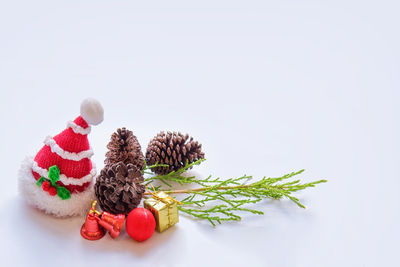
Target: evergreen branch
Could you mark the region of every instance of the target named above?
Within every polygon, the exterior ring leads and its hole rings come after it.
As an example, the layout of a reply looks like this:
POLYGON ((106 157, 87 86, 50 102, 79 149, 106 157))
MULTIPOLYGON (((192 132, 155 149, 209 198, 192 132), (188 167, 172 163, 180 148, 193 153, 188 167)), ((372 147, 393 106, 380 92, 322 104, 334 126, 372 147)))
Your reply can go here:
MULTIPOLYGON (((253 178, 246 175, 236 178, 231 178, 226 180, 222 180, 218 177, 214 179, 211 175, 204 179, 198 179, 194 176, 187 177, 182 175, 193 166, 201 164, 205 159, 201 159, 190 164, 186 163, 184 167, 176 171, 173 171, 165 175, 155 175, 145 179, 144 185, 147 185, 155 181, 159 181, 168 187, 167 189, 158 186, 154 191, 164 191, 169 194, 187 194, 186 198, 181 201, 182 205, 178 207, 180 211, 199 219, 206 219, 213 225, 226 221, 236 221, 241 219, 237 212, 249 212, 255 214, 263 214, 263 211, 241 207, 244 205, 256 203, 266 198, 275 199, 287 198, 300 207, 306 208, 292 193, 311 187, 315 187, 316 184, 327 182, 326 180, 320 180, 308 183, 301 184, 301 180, 287 181, 287 180, 304 172, 304 170, 289 173, 280 177, 270 178, 265 177, 258 181, 248 184, 245 183, 253 178), (196 184, 201 187, 192 189, 173 190, 170 182, 175 182, 181 185, 188 184, 196 184)), ((156 164, 144 167, 144 173, 151 174, 147 170, 157 167, 169 167, 165 164, 156 164)), ((151 192, 145 192, 144 195, 151 195, 151 192)))
MULTIPOLYGON (((299 180, 284 182, 288 179, 300 174, 305 170, 294 172, 275 178, 267 178, 265 177, 258 181, 248 184, 245 183, 253 177, 245 175, 237 178, 232 178, 224 180, 210 176, 204 179, 196 179, 196 177, 185 177, 181 175, 192 166, 200 164, 201 162, 194 163, 185 165, 184 169, 164 175, 159 175, 145 179, 146 184, 158 180, 166 184, 171 189, 171 185, 166 181, 173 181, 182 184, 194 183, 201 186, 200 188, 176 190, 158 188, 157 191, 161 190, 169 194, 187 194, 186 198, 181 201, 182 205, 178 207, 180 211, 199 219, 207 219, 212 225, 226 221, 236 221, 241 219, 237 212, 249 212, 255 214, 263 214, 262 211, 242 207, 243 205, 256 203, 266 198, 277 199, 287 198, 302 208, 306 207, 291 193, 311 187, 315 187, 316 184, 327 182, 327 180, 320 180, 308 183, 301 184, 299 180), (223 203, 217 205, 216 202, 223 203)), ((145 192, 144 195, 151 195, 151 192, 145 192)))
MULTIPOLYGON (((179 183, 180 185, 192 183, 196 181, 196 176, 186 177, 181 174, 183 174, 194 166, 199 165, 204 161, 206 160, 204 159, 200 159, 190 164, 187 162, 185 166, 180 169, 176 171, 173 171, 165 175, 156 175, 152 177, 147 178, 144 180, 145 184, 146 185, 147 185, 157 180, 158 180, 170 187, 173 187, 166 181, 170 181, 179 183)), ((168 167, 168 165, 164 164, 154 164, 156 165, 147 166, 143 169, 146 170, 151 169, 157 167, 168 167)))
POLYGON ((145 165, 142 171, 142 173, 146 173, 153 174, 152 172, 147 172, 145 171, 149 170, 153 168, 160 167, 169 167, 169 165, 167 164, 161 164, 157 163, 152 165, 147 165, 147 163, 148 162, 144 161, 144 165, 145 165))

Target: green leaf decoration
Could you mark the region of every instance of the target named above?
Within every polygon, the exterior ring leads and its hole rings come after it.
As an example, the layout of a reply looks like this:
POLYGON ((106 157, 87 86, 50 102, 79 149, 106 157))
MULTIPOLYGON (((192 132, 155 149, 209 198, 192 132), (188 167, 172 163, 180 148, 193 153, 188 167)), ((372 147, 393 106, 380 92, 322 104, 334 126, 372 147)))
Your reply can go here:
POLYGON ((57 195, 63 200, 69 199, 71 196, 70 191, 67 189, 63 187, 57 187, 57 195))
POLYGON ((48 177, 51 182, 54 187, 55 185, 55 183, 59 180, 60 172, 60 171, 57 165, 54 165, 49 168, 49 172, 48 177))
POLYGON ((145 166, 144 173, 153 175, 144 180, 144 185, 149 185, 155 182, 162 185, 156 187, 150 192, 145 192, 144 195, 150 196, 155 191, 163 191, 168 194, 186 194, 186 198, 179 201, 183 204, 178 206, 179 211, 198 219, 203 219, 209 222, 214 226, 225 221, 236 221, 241 220, 241 214, 244 212, 255 214, 264 214, 251 206, 267 198, 272 199, 280 199, 287 198, 303 209, 305 206, 292 194, 305 189, 314 187, 318 184, 327 182, 327 180, 319 180, 306 183, 302 183, 300 179, 288 180, 302 174, 304 170, 289 173, 280 177, 270 178, 264 177, 253 182, 249 181, 254 177, 246 175, 236 178, 221 179, 218 177, 209 176, 205 179, 201 179, 194 176, 185 175, 185 172, 195 165, 199 165, 204 159, 189 164, 188 163, 182 168, 164 175, 155 175, 148 171, 148 170, 155 166, 145 166), (187 189, 173 190, 173 183, 177 183, 183 186, 189 184, 194 186, 187 189))
POLYGON ((41 186, 43 183, 45 179, 44 177, 40 177, 36 184, 37 186, 41 186))

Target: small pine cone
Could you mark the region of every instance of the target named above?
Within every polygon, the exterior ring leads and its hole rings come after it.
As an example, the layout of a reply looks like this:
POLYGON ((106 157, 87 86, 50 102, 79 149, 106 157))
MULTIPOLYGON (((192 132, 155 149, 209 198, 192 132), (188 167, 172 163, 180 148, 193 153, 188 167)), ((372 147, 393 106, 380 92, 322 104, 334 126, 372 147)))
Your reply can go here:
POLYGON ((127 214, 139 205, 146 187, 142 183, 144 179, 141 170, 132 164, 125 165, 122 161, 114 164, 106 165, 97 178, 94 188, 100 206, 102 210, 115 214, 127 214))
POLYGON ((168 164, 170 167, 156 167, 151 170, 158 174, 166 174, 172 171, 176 171, 185 166, 186 163, 189 164, 204 158, 204 154, 201 150, 201 145, 191 137, 189 138, 189 134, 184 135, 179 132, 167 132, 167 134, 161 132, 151 140, 148 146, 146 154, 146 160, 148 165, 153 165, 157 163, 162 164, 168 164))
POLYGON ((106 154, 106 158, 104 162, 106 165, 115 163, 122 162, 126 164, 131 164, 135 165, 138 169, 142 170, 144 167, 144 157, 142 152, 141 147, 136 137, 131 130, 127 130, 125 127, 117 129, 117 131, 112 134, 111 139, 107 146, 109 150, 106 154))

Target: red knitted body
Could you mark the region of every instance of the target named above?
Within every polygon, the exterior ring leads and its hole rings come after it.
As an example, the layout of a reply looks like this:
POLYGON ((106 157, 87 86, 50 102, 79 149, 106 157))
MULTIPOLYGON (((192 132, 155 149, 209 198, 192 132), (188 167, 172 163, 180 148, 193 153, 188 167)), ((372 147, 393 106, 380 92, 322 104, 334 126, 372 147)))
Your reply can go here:
POLYGON ((90 159, 86 158, 79 161, 76 161, 64 159, 55 153, 51 152, 50 147, 45 144, 35 157, 34 161, 37 162, 39 167, 43 168, 48 170, 50 166, 57 165, 60 170, 60 174, 64 174, 68 177, 81 178, 89 174, 92 169, 92 164, 90 159))
POLYGON ((69 152, 71 152, 78 153, 82 151, 87 150, 90 148, 88 140, 87 135, 76 134, 70 127, 59 134, 53 137, 57 144, 63 144, 63 149, 69 152))
MULTIPOLYGON (((34 159, 38 167, 48 171, 51 166, 57 165, 60 171, 60 175, 65 175, 72 184, 65 185, 62 181, 58 181, 57 184, 65 187, 69 190, 71 194, 84 191, 90 184, 90 181, 82 184, 74 184, 74 180, 78 180, 87 176, 90 175, 93 167, 89 157, 85 157, 78 161, 64 158, 55 152, 53 152, 48 144, 45 144, 36 155, 34 159)), ((58 146, 66 153, 70 152, 73 153, 77 153, 89 150, 90 146, 88 141, 87 134, 76 133, 72 128, 67 128, 59 134, 53 137, 53 139, 58 146)), ((75 124, 85 129, 89 126, 81 116, 78 116, 74 121, 75 124)), ((37 172, 33 168, 32 172, 35 179, 37 180, 42 176, 37 172)))
POLYGON ((74 121, 75 123, 83 128, 85 128, 89 127, 89 126, 86 121, 81 117, 83 116, 78 116, 74 121))

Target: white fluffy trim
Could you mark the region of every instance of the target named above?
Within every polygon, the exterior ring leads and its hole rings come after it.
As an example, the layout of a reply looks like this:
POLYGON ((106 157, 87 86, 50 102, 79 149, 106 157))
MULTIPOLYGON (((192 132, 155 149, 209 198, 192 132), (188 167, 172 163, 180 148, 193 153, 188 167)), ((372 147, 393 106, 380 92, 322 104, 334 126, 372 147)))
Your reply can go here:
MULTIPOLYGON (((76 185, 80 186, 84 184, 93 180, 93 178, 96 174, 96 169, 94 163, 92 169, 89 174, 83 177, 78 179, 79 178, 68 177, 64 174, 60 174, 60 178, 59 180, 65 185, 76 185)), ((33 161, 32 166, 32 170, 39 174, 41 176, 48 178, 48 170, 40 167, 38 166, 37 162, 33 161)))
POLYGON ((48 145, 53 153, 55 153, 64 159, 76 161, 79 161, 85 158, 89 158, 94 154, 92 149, 87 150, 79 152, 80 153, 69 152, 62 149, 51 136, 47 136, 44 142, 44 144, 48 145))
POLYGON ((33 157, 27 157, 22 163, 18 175, 18 188, 20 193, 30 205, 34 206, 47 213, 59 217, 74 216, 84 214, 89 210, 91 202, 95 197, 92 183, 84 192, 71 194, 71 199, 63 200, 57 196, 51 196, 36 185, 36 181, 32 174, 33 157))
POLYGON ((84 128, 78 125, 72 121, 68 121, 67 126, 67 128, 71 128, 74 132, 78 134, 85 135, 89 134, 91 131, 91 127, 89 126, 86 128, 84 128))

